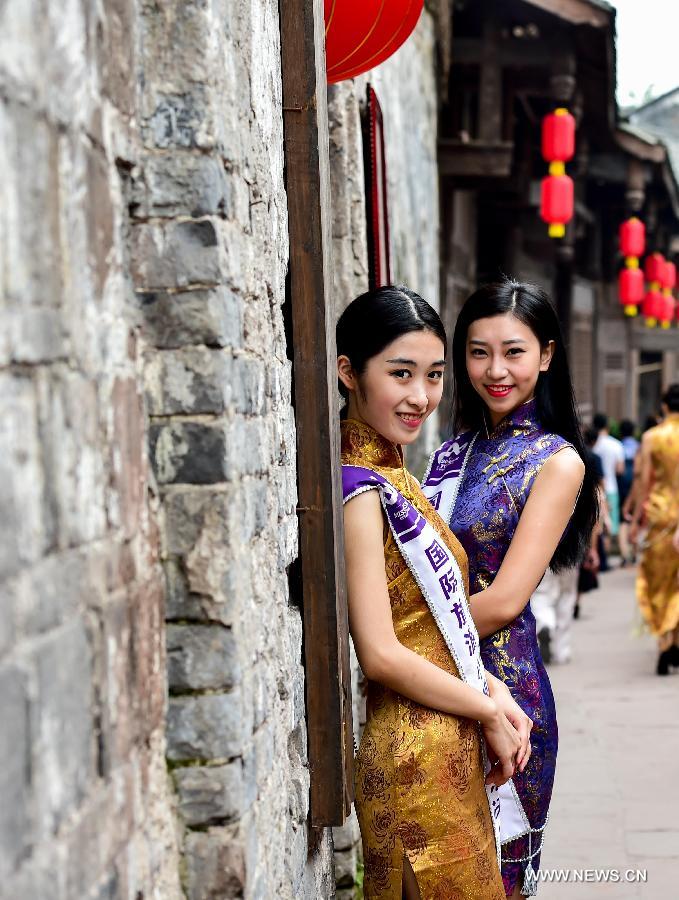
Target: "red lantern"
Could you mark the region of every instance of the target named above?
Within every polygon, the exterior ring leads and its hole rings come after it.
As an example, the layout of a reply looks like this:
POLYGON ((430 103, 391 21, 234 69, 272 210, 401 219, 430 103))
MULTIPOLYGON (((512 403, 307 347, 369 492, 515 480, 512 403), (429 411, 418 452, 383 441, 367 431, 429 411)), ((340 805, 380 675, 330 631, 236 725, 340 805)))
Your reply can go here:
POLYGON ((549 175, 542 180, 541 189, 541 216, 549 225, 549 236, 561 238, 565 233, 565 224, 572 218, 574 209, 574 188, 572 179, 565 174, 565 163, 572 158, 575 150, 575 120, 565 108, 559 108, 543 118, 541 147, 543 158, 549 162, 549 175))
POLYGON ((572 179, 566 175, 549 175, 543 179, 541 185, 541 218, 549 224, 549 237, 563 237, 565 233, 565 224, 572 218, 574 207, 574 185, 572 179))
MULTIPOLYGON (((552 113, 544 117, 542 124, 541 145, 543 159, 548 162, 557 162, 564 163, 572 159, 575 151, 575 118, 564 108, 558 108, 552 113)), ((553 174, 562 174, 562 172, 551 172, 551 166, 549 171, 553 174)))
POLYGON ((661 314, 659 317, 661 327, 665 329, 669 328, 674 316, 675 301, 673 296, 672 291, 676 284, 677 276, 676 267, 674 263, 670 261, 665 261, 662 273, 663 277, 662 281, 663 291, 663 304, 661 314))
POLYGON ((651 290, 657 290, 664 283, 665 277, 665 259, 661 253, 655 252, 647 257, 644 266, 644 273, 647 281, 651 283, 651 290))
POLYGON ((642 302, 644 295, 644 277, 642 271, 638 268, 623 268, 619 274, 619 297, 620 303, 624 308, 625 315, 630 316, 637 316, 637 306, 642 302))
POLYGON ((645 226, 643 222, 635 216, 621 223, 619 230, 619 237, 620 249, 623 256, 627 258, 632 257, 638 258, 644 255, 645 249, 645 226))
POLYGON ((663 302, 663 296, 661 292, 652 288, 645 295, 642 304, 641 312, 645 318, 647 327, 656 327, 658 320, 662 315, 664 307, 663 302))
POLYGON ((324 0, 327 82, 333 83, 353 77, 379 65, 395 52, 411 34, 422 12, 424 0, 363 0, 359 3, 354 0, 324 0))
POLYGON ((663 312, 660 318, 661 327, 664 329, 669 329, 675 315, 675 307, 676 305, 674 297, 670 293, 663 295, 663 312))

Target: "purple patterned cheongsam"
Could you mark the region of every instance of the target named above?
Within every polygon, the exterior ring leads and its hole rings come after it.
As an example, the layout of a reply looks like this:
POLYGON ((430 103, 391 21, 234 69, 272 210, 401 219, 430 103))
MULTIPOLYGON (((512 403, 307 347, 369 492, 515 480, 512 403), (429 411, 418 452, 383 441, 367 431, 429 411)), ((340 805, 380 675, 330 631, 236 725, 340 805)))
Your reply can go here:
MULTIPOLYGON (((520 407, 499 423, 487 438, 479 434, 468 457, 449 524, 469 556, 470 596, 490 587, 508 549, 536 476, 547 459, 569 444, 563 437, 544 432, 536 418, 535 403, 534 399, 520 407)), ((506 683, 514 698, 534 723, 531 735, 532 755, 524 772, 515 774, 513 781, 532 830, 530 834, 505 844, 502 849, 502 875, 507 895, 511 894, 518 881, 521 886, 529 859, 537 872, 554 778, 558 739, 556 712, 551 686, 538 647, 534 617, 529 602, 513 622, 480 642, 485 668, 506 683)))

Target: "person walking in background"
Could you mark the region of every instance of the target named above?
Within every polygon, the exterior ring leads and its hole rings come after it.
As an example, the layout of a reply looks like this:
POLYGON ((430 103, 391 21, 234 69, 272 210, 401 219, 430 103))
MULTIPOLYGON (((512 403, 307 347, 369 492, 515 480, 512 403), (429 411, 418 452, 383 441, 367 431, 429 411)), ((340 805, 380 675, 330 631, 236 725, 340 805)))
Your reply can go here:
POLYGON ((607 515, 606 501, 603 480, 604 476, 601 461, 597 454, 592 450, 598 436, 596 430, 591 426, 584 430, 585 452, 585 459, 587 467, 593 472, 596 483, 599 501, 599 516, 592 530, 589 547, 580 567, 578 580, 576 601, 572 617, 576 619, 580 617, 580 601, 582 594, 587 593, 599 587, 598 575, 602 558, 605 554, 602 541, 603 523, 607 515))
POLYGON ((604 485, 610 523, 610 535, 617 538, 619 532, 620 518, 620 504, 617 477, 624 473, 625 461, 623 446, 621 442, 610 435, 608 417, 602 413, 597 413, 593 419, 593 426, 599 435, 593 449, 601 459, 604 475, 604 485))
POLYGON ((658 675, 668 675, 670 666, 679 666, 679 556, 673 544, 679 516, 679 384, 672 384, 663 395, 664 422, 643 434, 641 449, 641 467, 639 496, 633 515, 631 538, 635 540, 644 517, 646 532, 641 547, 641 558, 636 587, 638 603, 650 631, 657 637, 659 653, 656 670, 658 675))
POLYGON ((629 539, 629 517, 625 515, 626 502, 631 490, 634 479, 634 473, 635 459, 640 448, 640 444, 635 436, 635 424, 626 418, 620 425, 620 434, 624 457, 624 468, 622 473, 617 476, 620 509, 619 544, 622 568, 632 561, 632 550, 629 539))

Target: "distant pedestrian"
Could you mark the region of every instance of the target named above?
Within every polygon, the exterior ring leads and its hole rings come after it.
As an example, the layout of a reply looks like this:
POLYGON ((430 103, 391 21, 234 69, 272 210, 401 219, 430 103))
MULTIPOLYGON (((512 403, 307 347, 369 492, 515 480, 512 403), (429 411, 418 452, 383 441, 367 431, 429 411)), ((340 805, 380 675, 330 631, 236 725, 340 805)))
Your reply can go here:
POLYGON ((603 479, 603 469, 600 458, 592 450, 598 436, 596 430, 591 426, 584 431, 586 463, 592 470, 598 487, 599 499, 599 517, 592 531, 588 550, 580 567, 578 582, 576 603, 573 612, 573 617, 578 619, 580 612, 580 599, 582 594, 587 593, 599 587, 598 574, 601 565, 601 561, 605 554, 602 544, 603 521, 607 513, 603 479))
POLYGON ((626 418, 620 425, 620 433, 624 456, 624 468, 622 473, 617 476, 619 499, 621 514, 619 532, 619 545, 621 557, 621 567, 632 561, 632 551, 629 540, 629 518, 624 515, 625 504, 633 484, 635 459, 640 448, 640 444, 635 435, 635 424, 626 418))
POLYGON ((672 544, 679 517, 679 384, 672 384, 663 396, 664 422, 643 434, 641 450, 641 470, 639 500, 634 513, 631 536, 634 541, 643 515, 645 519, 646 531, 641 548, 642 555, 637 583, 637 597, 641 611, 651 632, 658 638, 659 656, 657 666, 657 675, 667 675, 671 666, 679 666, 679 555, 672 544))
POLYGON ((619 531, 620 517, 620 506, 617 477, 623 474, 625 461, 623 446, 621 442, 610 435, 608 417, 602 413, 598 413, 593 420, 593 427, 598 431, 598 437, 593 449, 601 459, 604 473, 604 484, 610 519, 610 535, 617 537, 619 531))

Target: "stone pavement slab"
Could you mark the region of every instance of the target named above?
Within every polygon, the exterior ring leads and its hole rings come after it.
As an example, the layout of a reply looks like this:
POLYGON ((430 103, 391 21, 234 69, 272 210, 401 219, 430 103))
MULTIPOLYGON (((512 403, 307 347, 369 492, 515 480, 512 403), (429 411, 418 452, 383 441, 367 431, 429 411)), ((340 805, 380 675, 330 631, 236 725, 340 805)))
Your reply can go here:
POLYGON ((634 569, 614 570, 600 576, 601 589, 582 597, 581 618, 573 623, 573 658, 570 664, 548 668, 556 700, 560 739, 554 795, 545 839, 542 870, 570 870, 568 883, 542 883, 537 894, 546 900, 679 900, 679 669, 664 679, 654 675, 656 658, 655 641, 648 635, 639 633, 640 621, 634 596, 634 569), (646 880, 627 881, 628 871, 646 871, 646 880), (573 881, 577 877, 600 880, 573 881))

